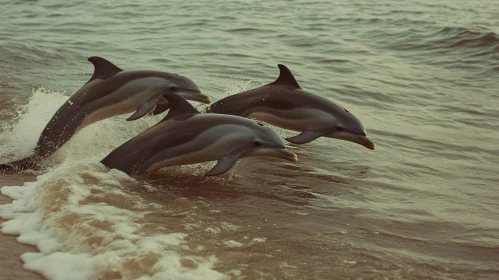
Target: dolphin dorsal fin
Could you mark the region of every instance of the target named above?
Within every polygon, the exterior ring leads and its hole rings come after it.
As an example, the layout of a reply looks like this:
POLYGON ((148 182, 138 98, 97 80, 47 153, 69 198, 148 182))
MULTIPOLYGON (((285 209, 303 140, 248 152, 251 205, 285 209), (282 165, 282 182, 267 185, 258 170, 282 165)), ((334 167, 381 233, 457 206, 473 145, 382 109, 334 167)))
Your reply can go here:
POLYGON ((201 113, 186 100, 182 97, 172 92, 167 93, 162 96, 168 101, 170 109, 166 116, 162 121, 165 121, 174 118, 178 116, 190 114, 197 114, 201 113))
POLYGON ((122 72, 123 70, 104 58, 96 56, 95 56, 88 58, 88 61, 92 63, 94 66, 94 72, 89 82, 95 79, 100 78, 106 78, 112 76, 117 73, 122 72))
POLYGON ((282 64, 278 64, 280 71, 279 77, 270 85, 279 85, 295 89, 300 89, 301 87, 300 86, 291 72, 286 66, 282 64))

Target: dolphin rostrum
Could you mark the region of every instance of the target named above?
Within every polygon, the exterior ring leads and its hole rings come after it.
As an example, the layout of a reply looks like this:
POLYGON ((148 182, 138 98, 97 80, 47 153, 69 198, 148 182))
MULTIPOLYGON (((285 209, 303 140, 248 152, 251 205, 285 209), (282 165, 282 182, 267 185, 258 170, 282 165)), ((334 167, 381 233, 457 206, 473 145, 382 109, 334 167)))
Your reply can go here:
POLYGON ((49 156, 62 146, 76 133, 82 128, 91 124, 110 117, 128 113, 136 111, 126 120, 135 120, 151 112, 157 114, 163 112, 169 108, 167 100, 162 97, 165 92, 176 92, 187 99, 208 104, 212 102, 208 96, 201 94, 199 87, 192 81, 186 77, 177 74, 155 71, 124 71, 106 59, 94 56, 87 59, 93 64, 95 69, 93 75, 88 82, 67 100, 59 109, 48 123, 41 134, 32 155, 22 160, 0 165, 0 170, 16 170, 36 167, 39 160, 49 156))
POLYGON ((204 175, 209 176, 221 175, 231 169, 239 158, 253 156, 270 156, 282 158, 291 161, 297 161, 297 156, 286 149, 280 137, 271 129, 251 119, 234 116, 215 114, 200 114, 194 107, 181 97, 172 92, 164 95, 170 104, 170 110, 165 118, 160 122, 117 148, 101 161, 108 168, 118 169, 132 176, 138 175, 165 167, 198 163, 218 160, 217 164, 204 175))
POLYGON ((300 132, 297 136, 286 138, 290 143, 303 144, 312 141, 321 136, 339 139, 357 143, 370 149, 374 149, 375 145, 367 136, 364 128, 359 119, 343 107, 325 98, 309 93, 302 89, 291 72, 286 66, 279 64, 280 74, 277 80, 269 84, 247 91, 226 97, 214 103, 206 111, 212 113, 235 115, 260 120, 279 127, 300 132))

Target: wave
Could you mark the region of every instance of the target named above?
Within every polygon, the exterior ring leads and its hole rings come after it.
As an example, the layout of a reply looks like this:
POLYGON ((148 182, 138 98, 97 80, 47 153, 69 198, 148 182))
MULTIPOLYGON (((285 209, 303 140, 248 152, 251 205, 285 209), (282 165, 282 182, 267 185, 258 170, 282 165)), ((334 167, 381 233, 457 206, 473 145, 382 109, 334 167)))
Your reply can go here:
MULTIPOLYGON (((34 92, 25 105, 18 105, 14 111, 17 116, 10 121, 2 122, 0 129, 0 145, 2 148, 0 152, 0 163, 7 162, 19 158, 19 159, 29 155, 34 148, 40 134, 46 124, 61 105, 66 101, 68 97, 59 92, 50 91, 42 87, 32 91, 34 92)), ((1 115, 2 118, 7 117, 6 115, 1 115)))
POLYGON ((47 48, 43 46, 43 44, 34 45, 32 44, 18 43, 10 42, 11 43, 0 44, 0 52, 3 54, 0 58, 0 62, 1 62, 7 65, 15 65, 21 63, 36 63, 41 65, 46 64, 47 60, 54 60, 54 61, 63 59, 71 52, 66 49, 60 48, 47 48))
POLYGON ((440 42, 447 43, 447 48, 459 48, 463 47, 476 48, 488 48, 492 47, 495 52, 499 51, 499 37, 496 33, 492 32, 479 32, 470 30, 466 28, 460 28, 446 27, 441 30, 434 35, 446 36, 447 37, 440 42))
POLYGON ((394 42, 391 45, 392 48, 399 50, 426 50, 444 52, 452 52, 457 51, 458 54, 466 54, 470 56, 482 56, 499 53, 499 36, 493 32, 484 32, 472 31, 466 28, 456 27, 444 27, 436 32, 426 33, 417 32, 414 30, 409 30, 410 34, 392 34, 391 36, 394 42))
MULTIPOLYGON (((136 189, 151 192, 155 189, 147 183, 137 181, 118 170, 109 170, 98 161, 114 148, 157 122, 161 117, 148 117, 140 122, 125 122, 123 116, 108 119, 85 128, 52 156, 47 159, 53 166, 48 168, 33 182, 28 182, 21 186, 3 186, 0 193, 13 199, 12 204, 0 205, 0 217, 7 220, 2 225, 2 233, 19 235, 18 242, 36 246, 40 251, 36 253, 26 253, 21 256, 26 268, 39 273, 50 279, 79 279, 200 279, 222 279, 224 275, 212 269, 217 258, 208 254, 186 249, 186 238, 189 234, 153 219, 147 220, 148 215, 168 212, 167 206, 144 199, 136 189), (61 163, 54 167, 54 162, 61 163)), ((2 160, 17 155, 30 152, 36 142, 41 129, 56 110, 68 98, 61 93, 37 88, 27 105, 19 106, 17 110, 19 115, 14 121, 4 124, 4 130, 0 137, 3 155, 2 160)), ((193 173, 184 168, 184 172, 193 173)))
POLYGON ((2 233, 19 235, 18 242, 37 246, 39 253, 26 253, 21 256, 26 268, 39 273, 50 279, 67 279, 68 274, 73 279, 197 279, 201 277, 208 279, 221 279, 223 275, 211 268, 217 259, 213 256, 198 256, 193 253, 180 253, 188 234, 167 229, 168 225, 152 225, 144 224, 145 217, 154 210, 162 212, 163 205, 150 203, 139 196, 127 191, 126 186, 137 184, 135 180, 116 170, 109 171, 102 165, 91 160, 87 163, 65 164, 46 174, 38 177, 37 181, 26 183, 22 186, 3 187, 1 193, 15 199, 13 203, 0 206, 0 217, 10 220, 2 224, 2 233))

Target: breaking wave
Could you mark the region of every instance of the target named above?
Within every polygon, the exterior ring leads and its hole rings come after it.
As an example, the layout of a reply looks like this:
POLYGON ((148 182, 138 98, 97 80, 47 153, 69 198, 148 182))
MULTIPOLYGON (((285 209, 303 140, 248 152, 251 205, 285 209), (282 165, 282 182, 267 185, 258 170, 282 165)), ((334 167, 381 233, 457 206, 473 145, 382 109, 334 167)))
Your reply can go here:
MULTIPOLYGON (((211 268, 216 260, 214 256, 199 256, 185 248, 184 239, 189 233, 168 229, 168 225, 146 222, 144 218, 148 214, 158 211, 168 212, 164 205, 149 203, 135 193, 129 192, 130 186, 153 192, 154 187, 141 183, 119 171, 106 169, 99 161, 114 148, 158 121, 159 117, 150 117, 138 122, 125 122, 123 115, 91 125, 73 137, 63 148, 48 159, 53 164, 32 182, 27 182, 22 186, 6 186, 1 188, 1 193, 14 199, 13 203, 0 206, 0 217, 7 220, 2 225, 2 233, 19 235, 18 242, 37 246, 39 253, 26 253, 21 256, 26 268, 39 273, 50 279, 220 279, 223 275, 211 268), (59 165, 52 165, 56 162, 63 162, 59 165)), ((68 98, 62 94, 41 88, 34 91, 27 104, 18 108, 18 117, 11 122, 3 125, 0 140, 3 150, 2 161, 7 161, 14 155, 27 155, 33 149, 41 130, 61 104, 68 98)))

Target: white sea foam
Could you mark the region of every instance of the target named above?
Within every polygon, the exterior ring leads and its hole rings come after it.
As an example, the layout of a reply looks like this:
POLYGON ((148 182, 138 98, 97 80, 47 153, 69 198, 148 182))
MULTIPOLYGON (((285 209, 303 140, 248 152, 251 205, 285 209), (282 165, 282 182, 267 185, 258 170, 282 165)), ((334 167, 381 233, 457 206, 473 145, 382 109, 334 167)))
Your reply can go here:
POLYGON ((30 154, 31 150, 35 147, 37 140, 46 124, 61 105, 66 101, 68 97, 59 92, 50 91, 43 88, 35 89, 29 100, 25 105, 20 105, 17 109, 18 116, 11 122, 1 122, 2 132, 0 135, 0 162, 3 162, 5 157, 13 158, 11 157, 21 158, 30 154))
MULTIPOLYGON (((224 276, 212 268, 217 259, 213 256, 197 256, 194 251, 187 253, 183 250, 187 233, 168 230, 168 225, 163 224, 154 228, 145 230, 144 218, 152 211, 161 210, 164 205, 154 204, 129 191, 126 186, 133 185, 144 186, 122 172, 105 168, 99 161, 114 148, 158 121, 162 117, 146 118, 140 121, 125 122, 123 116, 106 120, 87 127, 80 132, 49 160, 57 160, 62 162, 36 178, 35 182, 28 182, 21 186, 6 186, 1 188, 1 193, 12 198, 13 203, 0 206, 0 217, 7 220, 2 225, 1 231, 6 234, 19 235, 18 242, 33 245, 39 249, 39 253, 26 253, 21 256, 26 268, 39 273, 50 279, 220 279, 224 276)), ((43 127, 57 109, 68 98, 59 93, 40 89, 35 91, 28 104, 20 109, 20 115, 11 127, 5 127, 0 137, 2 161, 15 155, 27 155, 32 150, 43 127)), ((145 186, 144 191, 151 190, 152 186, 145 186)))
POLYGON ((224 245, 228 247, 234 248, 238 247, 242 247, 245 245, 242 243, 238 242, 234 240, 226 240, 228 241, 223 241, 224 245))

